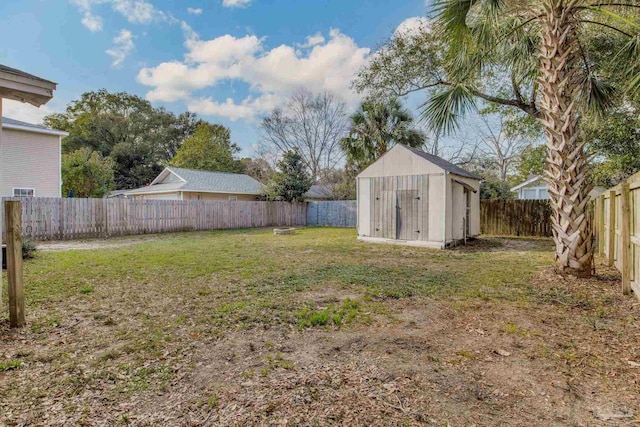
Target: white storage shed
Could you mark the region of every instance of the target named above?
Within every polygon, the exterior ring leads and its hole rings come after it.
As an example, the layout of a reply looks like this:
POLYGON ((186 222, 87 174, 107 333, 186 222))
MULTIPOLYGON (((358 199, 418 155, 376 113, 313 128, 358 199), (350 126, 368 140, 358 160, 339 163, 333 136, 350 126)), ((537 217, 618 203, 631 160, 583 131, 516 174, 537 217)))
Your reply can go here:
POLYGON ((397 144, 379 159, 357 176, 358 208, 358 239, 366 241, 396 243, 437 248, 445 248, 464 241, 480 234, 480 205, 479 200, 480 178, 441 158, 412 147, 397 144))

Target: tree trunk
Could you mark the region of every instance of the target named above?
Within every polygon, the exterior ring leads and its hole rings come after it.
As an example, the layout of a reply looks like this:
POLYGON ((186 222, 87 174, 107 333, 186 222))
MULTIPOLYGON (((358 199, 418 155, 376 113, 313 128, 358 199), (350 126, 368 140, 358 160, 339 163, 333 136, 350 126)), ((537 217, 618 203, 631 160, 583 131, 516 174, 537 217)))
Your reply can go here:
POLYGON ((553 235, 556 247, 556 264, 559 271, 582 277, 590 275, 593 257, 592 233, 588 209, 588 197, 589 187, 586 181, 587 160, 584 151, 584 142, 579 135, 579 119, 577 101, 581 94, 582 71, 580 67, 579 47, 576 37, 576 21, 570 10, 563 6, 561 0, 548 0, 543 20, 542 39, 540 50, 540 72, 539 83, 541 90, 540 109, 541 113, 539 119, 545 130, 548 150, 546 175, 551 202, 553 235))

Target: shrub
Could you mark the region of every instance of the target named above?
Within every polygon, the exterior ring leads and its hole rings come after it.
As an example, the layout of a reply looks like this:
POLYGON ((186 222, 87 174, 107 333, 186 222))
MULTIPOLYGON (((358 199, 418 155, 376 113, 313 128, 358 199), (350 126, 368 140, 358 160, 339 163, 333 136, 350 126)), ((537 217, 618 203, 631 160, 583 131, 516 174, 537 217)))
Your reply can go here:
POLYGON ((35 253, 37 250, 36 244, 30 239, 28 238, 24 238, 22 242, 22 255, 23 259, 31 259, 35 257, 35 253))

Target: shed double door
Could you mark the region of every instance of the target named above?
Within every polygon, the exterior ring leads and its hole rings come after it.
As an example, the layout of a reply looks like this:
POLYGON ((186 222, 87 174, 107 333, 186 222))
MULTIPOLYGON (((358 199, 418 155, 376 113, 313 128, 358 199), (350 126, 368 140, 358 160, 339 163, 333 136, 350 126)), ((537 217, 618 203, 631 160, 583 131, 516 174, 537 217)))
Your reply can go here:
POLYGON ((373 178, 372 183, 372 209, 371 216, 373 228, 373 236, 389 239, 406 240, 423 240, 427 238, 426 234, 422 235, 425 224, 424 218, 427 214, 427 208, 424 193, 428 182, 426 176, 412 176, 410 177, 389 177, 373 178))

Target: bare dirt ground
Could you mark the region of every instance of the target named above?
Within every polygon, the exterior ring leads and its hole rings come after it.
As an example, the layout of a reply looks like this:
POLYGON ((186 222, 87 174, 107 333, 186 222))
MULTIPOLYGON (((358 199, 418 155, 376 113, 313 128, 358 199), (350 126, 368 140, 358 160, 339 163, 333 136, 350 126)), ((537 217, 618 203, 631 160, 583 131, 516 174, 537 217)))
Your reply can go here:
MULTIPOLYGON (((621 296, 618 272, 599 263, 596 277, 586 280, 561 277, 548 266, 536 268, 526 280, 526 298, 505 299, 505 295, 485 290, 476 294, 416 294, 399 297, 364 293, 351 275, 342 282, 323 277, 323 285, 301 290, 287 296, 317 308, 340 306, 349 301, 363 301, 356 318, 351 324, 303 327, 290 321, 244 322, 245 313, 218 307, 222 323, 204 323, 198 319, 214 306, 202 307, 168 294, 163 298, 143 292, 133 303, 120 290, 101 301, 96 294, 86 307, 74 296, 66 316, 44 330, 10 331, 4 323, 0 327, 0 361, 23 360, 21 368, 0 370, 0 425, 16 425, 255 426, 270 425, 293 426, 627 426, 640 425, 640 304, 636 298, 621 296), (156 329, 146 330, 147 321, 159 315, 174 328, 158 339, 156 329), (142 339, 131 333, 143 329, 142 339)), ((489 238, 465 248, 444 252, 345 243, 347 252, 331 255, 318 244, 305 250, 330 264, 357 255, 359 261, 380 264, 381 250, 409 270, 434 263, 453 268, 482 256, 465 280, 485 274, 492 268, 484 253, 494 254, 495 262, 522 265, 524 257, 550 257, 548 242, 489 238)), ((213 295, 199 290, 200 299, 212 298, 226 287, 215 285, 213 295)), ((500 273, 488 277, 507 286, 511 280, 500 273)), ((222 248, 232 244, 231 240, 220 243, 222 248)), ((278 258, 276 249, 267 256, 278 258)))
POLYGON ((102 239, 73 240, 67 241, 46 241, 37 243, 37 249, 41 251, 58 251, 81 250, 107 249, 124 247, 138 244, 156 240, 158 236, 152 235, 150 236, 133 236, 120 238, 102 239))
POLYGON ((617 273, 600 265, 600 276, 585 283, 560 277, 549 270, 538 273, 535 284, 549 292, 550 303, 528 308, 504 309, 493 303, 472 304, 462 310, 451 303, 425 304, 421 301, 398 301, 391 304, 397 320, 340 331, 299 331, 290 327, 236 332, 211 345, 195 347, 197 367, 187 378, 182 389, 136 404, 135 419, 142 425, 177 423, 188 425, 363 425, 504 426, 623 426, 640 425, 640 336, 635 319, 640 306, 635 299, 619 297, 617 273), (607 315, 588 317, 583 311, 583 293, 602 293, 611 304, 607 315), (215 410, 201 402, 201 396, 215 395, 215 410), (295 369, 279 369, 279 361, 293 362, 295 369), (273 367, 264 373, 265 360, 270 358, 273 367), (155 410, 160 406, 166 410, 160 416, 155 410))

